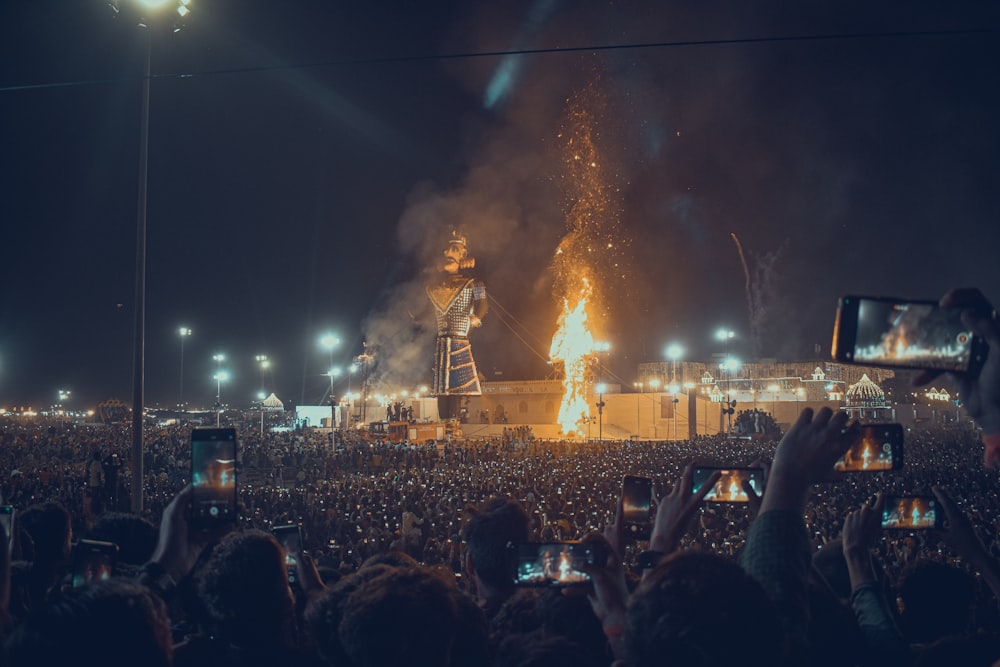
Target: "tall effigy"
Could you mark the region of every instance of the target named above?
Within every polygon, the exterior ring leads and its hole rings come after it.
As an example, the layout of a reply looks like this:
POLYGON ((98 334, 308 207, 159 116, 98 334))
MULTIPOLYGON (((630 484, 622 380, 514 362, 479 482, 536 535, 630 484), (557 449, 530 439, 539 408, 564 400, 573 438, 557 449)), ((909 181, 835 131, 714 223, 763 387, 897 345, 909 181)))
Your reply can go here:
POLYGON ((475 266, 475 258, 469 257, 466 237, 453 233, 444 255, 444 260, 437 266, 436 279, 426 287, 426 292, 435 310, 437 325, 437 333, 433 383, 433 394, 437 397, 439 417, 444 420, 459 418, 463 397, 482 395, 481 387, 469 340, 470 330, 480 326, 488 308, 484 282, 465 274, 475 266))

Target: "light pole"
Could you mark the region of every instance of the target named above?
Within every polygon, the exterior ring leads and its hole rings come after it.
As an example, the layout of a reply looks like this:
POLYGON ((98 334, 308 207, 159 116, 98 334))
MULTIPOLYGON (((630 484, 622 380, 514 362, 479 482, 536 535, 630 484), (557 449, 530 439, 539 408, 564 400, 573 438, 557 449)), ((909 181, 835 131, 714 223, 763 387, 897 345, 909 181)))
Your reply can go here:
POLYGON ((215 405, 215 409, 217 416, 216 425, 220 426, 221 394, 221 384, 223 377, 223 372, 221 368, 221 364, 225 359, 224 354, 216 353, 212 357, 216 364, 216 371, 213 377, 217 382, 217 389, 215 405))
POLYGON ((658 397, 657 395, 660 384, 660 380, 657 378, 653 378, 649 381, 649 385, 653 392, 651 399, 651 410, 652 424, 653 440, 656 440, 657 436, 656 415, 656 402, 658 397))
POLYGON ((270 366, 270 361, 267 355, 261 354, 255 355, 255 357, 260 373, 261 391, 266 393, 265 378, 266 371, 270 366))
POLYGON ((259 391, 257 395, 258 400, 260 405, 260 436, 263 437, 264 433, 264 413, 265 407, 264 402, 267 394, 263 391, 259 391))
MULTIPOLYGON (((673 439, 677 440, 677 410, 679 399, 677 398, 680 388, 677 384, 671 384, 669 388, 673 410, 672 409, 673 417, 673 439)), ((690 400, 690 393, 688 396, 688 400, 690 400)))
MULTIPOLYGON (((137 25, 145 31, 144 58, 140 122, 135 268, 133 360, 132 461, 132 489, 131 508, 134 513, 141 513, 143 508, 143 436, 145 313, 146 281, 146 249, 149 117, 151 69, 151 32, 149 19, 154 17, 156 13, 173 4, 182 20, 190 13, 190 0, 136 0, 132 3, 138 10, 137 25)), ((115 16, 121 15, 120 0, 115 0, 110 4, 115 16)), ((175 31, 179 29, 179 24, 175 23, 175 31)))
POLYGON ((636 434, 637 438, 641 436, 641 421, 640 416, 641 402, 641 398, 643 386, 643 382, 634 382, 633 385, 638 392, 636 400, 636 434))
POLYGON ((599 399, 595 406, 598 408, 599 430, 599 442, 603 442, 603 409, 605 406, 603 399, 603 394, 606 390, 606 385, 603 383, 599 383, 595 388, 599 394, 599 399))
POLYGON ((331 422, 330 420, 331 429, 336 428, 335 424, 336 420, 336 407, 334 399, 334 379, 341 374, 341 369, 338 367, 331 367, 326 374, 330 379, 329 399, 331 407, 331 422))
POLYGON ((353 424, 353 402, 354 400, 351 386, 353 373, 359 369, 357 362, 353 362, 347 367, 348 379, 348 392, 347 390, 348 405, 347 428, 350 429, 353 424))
POLYGON ((181 326, 178 331, 180 339, 180 369, 179 374, 180 378, 179 385, 179 400, 178 405, 183 407, 183 386, 184 364, 184 347, 186 338, 192 335, 192 331, 190 328, 181 326))
POLYGON ((725 328, 719 328, 715 334, 715 338, 724 343, 724 360, 720 367, 726 371, 726 387, 725 398, 726 406, 724 409, 728 419, 728 426, 727 435, 732 433, 732 416, 735 408, 731 405, 731 387, 729 349, 729 341, 735 337, 735 331, 725 328))
POLYGON ((330 376, 330 394, 329 398, 331 407, 331 428, 334 428, 335 414, 335 407, 333 401, 333 365, 334 351, 340 344, 340 339, 332 333, 328 332, 320 336, 319 343, 322 348, 328 350, 329 354, 329 366, 326 374, 330 376))
POLYGON ((684 354, 684 349, 680 344, 672 343, 665 348, 665 355, 672 361, 671 378, 671 384, 673 385, 677 384, 676 370, 677 362, 684 354))

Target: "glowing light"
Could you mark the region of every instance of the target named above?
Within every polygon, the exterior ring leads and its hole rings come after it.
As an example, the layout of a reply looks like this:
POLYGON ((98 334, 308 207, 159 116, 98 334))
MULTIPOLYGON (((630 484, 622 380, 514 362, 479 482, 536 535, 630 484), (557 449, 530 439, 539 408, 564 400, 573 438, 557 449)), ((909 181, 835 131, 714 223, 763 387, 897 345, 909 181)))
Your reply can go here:
POLYGON ((148 9, 155 10, 161 9, 166 6, 172 2, 172 0, 137 0, 139 4, 148 9))
POLYGON ((722 328, 722 329, 717 330, 715 336, 717 340, 724 341, 734 338, 735 333, 734 331, 722 328))
POLYGON ((225 382, 229 380, 230 376, 229 372, 224 370, 220 370, 220 371, 216 373, 213 377, 216 381, 221 382, 225 382))
POLYGON ((182 5, 177 8, 177 13, 182 17, 183 17, 190 13, 190 11, 187 7, 182 4, 182 5))
POLYGON ((179 335, 182 337, 187 337, 192 335, 192 331, 190 328, 186 327, 180 327, 178 331, 179 335))
POLYGON ((331 333, 326 334, 322 335, 319 341, 321 346, 326 349, 331 350, 339 346, 340 342, 339 338, 331 333))
POLYGON ((574 305, 567 299, 563 299, 563 310, 559 317, 557 329, 550 347, 550 358, 556 362, 562 362, 564 369, 563 389, 564 393, 557 420, 565 434, 577 433, 589 417, 589 404, 586 391, 587 373, 590 359, 595 349, 595 342, 591 333, 587 313, 587 300, 591 293, 590 282, 583 278, 583 286, 574 305))
POLYGON ((676 361, 682 357, 684 353, 684 348, 680 345, 676 343, 671 343, 666 347, 665 352, 666 357, 672 361, 676 361))

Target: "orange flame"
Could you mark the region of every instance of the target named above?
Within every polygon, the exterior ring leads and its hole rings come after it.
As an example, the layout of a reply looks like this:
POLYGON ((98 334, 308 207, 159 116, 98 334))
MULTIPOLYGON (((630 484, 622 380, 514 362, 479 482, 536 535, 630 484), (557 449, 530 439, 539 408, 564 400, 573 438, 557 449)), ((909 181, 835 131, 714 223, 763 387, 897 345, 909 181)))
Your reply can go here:
POLYGON ((563 300, 563 309, 559 317, 558 326, 550 347, 550 357, 552 361, 564 363, 565 375, 563 382, 564 393, 559 412, 558 421, 565 434, 578 433, 582 432, 581 425, 585 424, 589 418, 588 383, 588 367, 595 348, 595 342, 590 329, 586 310, 591 291, 590 283, 584 278, 578 301, 572 306, 568 298, 563 300))

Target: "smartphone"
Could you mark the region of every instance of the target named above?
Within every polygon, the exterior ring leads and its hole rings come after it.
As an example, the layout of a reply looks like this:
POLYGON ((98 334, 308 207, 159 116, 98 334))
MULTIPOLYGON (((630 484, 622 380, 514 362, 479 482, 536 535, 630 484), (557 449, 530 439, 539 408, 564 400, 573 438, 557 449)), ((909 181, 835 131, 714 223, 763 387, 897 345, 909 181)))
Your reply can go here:
POLYGON ((651 505, 653 486, 653 480, 648 477, 627 475, 623 478, 622 487, 622 507, 624 528, 626 537, 635 540, 649 540, 652 520, 651 505))
POLYGON ((14 508, 10 505, 2 505, 0 508, 0 525, 2 525, 7 537, 7 543, 9 547, 13 540, 13 533, 12 535, 14 508))
POLYGON ((758 496, 762 495, 764 488, 764 468, 740 467, 696 467, 693 472, 693 493, 698 493, 702 487, 716 470, 720 471, 721 475, 718 481, 705 497, 705 501, 733 503, 749 503, 749 498, 742 486, 743 481, 748 480, 751 487, 758 496))
POLYGON ((236 468, 237 438, 234 428, 194 428, 191 433, 191 481, 193 490, 191 523, 197 528, 210 528, 226 523, 234 523, 237 519, 237 491, 236 468))
POLYGON ((285 552, 285 561, 288 583, 293 586, 298 585, 298 564, 302 549, 302 536, 299 524, 288 524, 290 525, 277 526, 272 529, 272 533, 283 547, 285 552))
POLYGON ((119 549, 118 545, 111 542, 81 539, 74 545, 73 552, 72 586, 78 587, 93 581, 100 581, 108 579, 113 576, 119 549))
POLYGON ((899 424, 871 424, 863 426, 863 436, 834 464, 834 469, 839 472, 872 472, 901 469, 903 465, 903 427, 899 424))
POLYGON ((943 520, 942 514, 939 510, 936 497, 932 496, 917 495, 915 496, 887 496, 884 500, 881 525, 885 529, 898 529, 915 530, 940 528, 943 520))
POLYGON ((590 583, 590 576, 580 570, 581 564, 603 563, 607 559, 600 543, 582 543, 575 541, 549 543, 523 543, 512 546, 515 563, 514 583, 518 586, 537 586, 560 587, 590 583))
POLYGON ((942 309, 933 301, 912 301, 894 298, 846 296, 840 299, 834 330, 832 352, 837 361, 895 368, 925 369, 952 372, 965 372, 985 359, 985 345, 960 319, 961 309, 942 309))

